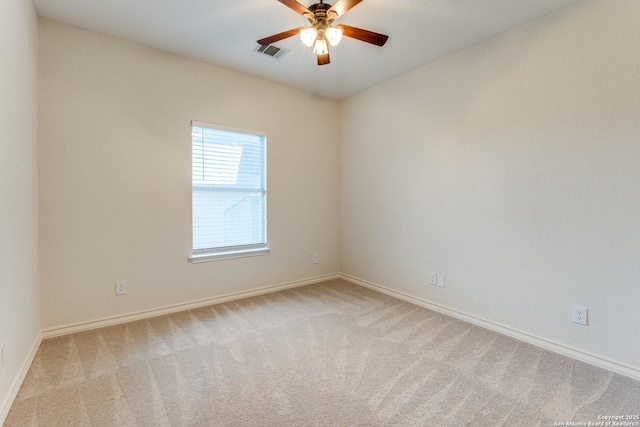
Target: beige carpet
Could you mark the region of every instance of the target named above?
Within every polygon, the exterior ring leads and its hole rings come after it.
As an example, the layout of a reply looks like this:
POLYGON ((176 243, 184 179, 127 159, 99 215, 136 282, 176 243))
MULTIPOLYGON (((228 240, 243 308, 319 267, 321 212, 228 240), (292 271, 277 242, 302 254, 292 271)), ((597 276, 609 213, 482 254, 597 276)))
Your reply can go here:
POLYGON ((333 281, 126 324, 44 340, 4 426, 439 426, 538 426, 570 421, 598 421, 598 415, 640 414, 640 382, 611 373, 343 281, 333 281))

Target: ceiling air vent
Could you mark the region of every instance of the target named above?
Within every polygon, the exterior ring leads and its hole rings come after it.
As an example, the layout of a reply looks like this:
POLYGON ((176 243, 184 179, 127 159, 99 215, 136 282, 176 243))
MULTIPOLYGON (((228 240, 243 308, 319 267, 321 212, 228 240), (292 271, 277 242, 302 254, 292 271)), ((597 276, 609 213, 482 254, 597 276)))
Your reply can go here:
POLYGON ((258 45, 254 50, 255 52, 272 57, 276 59, 279 59, 286 54, 289 50, 284 48, 273 45, 258 45))

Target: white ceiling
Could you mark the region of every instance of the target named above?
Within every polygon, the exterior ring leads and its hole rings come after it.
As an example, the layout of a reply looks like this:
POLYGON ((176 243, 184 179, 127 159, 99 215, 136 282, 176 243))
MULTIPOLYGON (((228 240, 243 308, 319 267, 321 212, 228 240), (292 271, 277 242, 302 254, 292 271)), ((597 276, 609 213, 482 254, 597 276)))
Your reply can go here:
MULTIPOLYGON (((311 50, 303 45, 297 36, 275 43, 290 50, 284 57, 277 59, 255 53, 258 39, 307 24, 307 20, 276 0, 33 0, 38 16, 137 42, 160 49, 304 90, 334 99, 341 99, 481 41, 509 29, 542 16, 578 0, 364 0, 335 21, 389 35, 389 40, 383 48, 345 37, 340 44, 331 50, 331 64, 319 67, 311 50)), ((306 7, 316 0, 298 0, 306 7)))

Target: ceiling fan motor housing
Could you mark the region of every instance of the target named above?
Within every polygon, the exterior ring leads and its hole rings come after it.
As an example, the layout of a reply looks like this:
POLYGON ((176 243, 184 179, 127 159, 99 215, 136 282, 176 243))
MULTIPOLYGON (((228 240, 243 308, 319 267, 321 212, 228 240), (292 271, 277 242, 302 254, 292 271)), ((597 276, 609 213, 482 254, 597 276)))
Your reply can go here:
POLYGON ((305 13, 304 16, 308 19, 312 26, 317 30, 318 35, 317 37, 321 40, 325 38, 325 30, 330 27, 332 22, 338 17, 338 13, 334 10, 329 10, 331 5, 321 2, 309 6, 308 9, 311 13, 305 13))

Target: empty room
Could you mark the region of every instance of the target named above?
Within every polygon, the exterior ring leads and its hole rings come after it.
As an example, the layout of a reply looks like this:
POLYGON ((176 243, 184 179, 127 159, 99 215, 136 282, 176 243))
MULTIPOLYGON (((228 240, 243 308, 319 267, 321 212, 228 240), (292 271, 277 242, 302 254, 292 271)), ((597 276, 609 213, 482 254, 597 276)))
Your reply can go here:
POLYGON ((640 0, 297 0, 141 0, 1 0, 0 5, 0 426, 640 426, 640 0))

